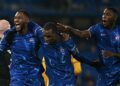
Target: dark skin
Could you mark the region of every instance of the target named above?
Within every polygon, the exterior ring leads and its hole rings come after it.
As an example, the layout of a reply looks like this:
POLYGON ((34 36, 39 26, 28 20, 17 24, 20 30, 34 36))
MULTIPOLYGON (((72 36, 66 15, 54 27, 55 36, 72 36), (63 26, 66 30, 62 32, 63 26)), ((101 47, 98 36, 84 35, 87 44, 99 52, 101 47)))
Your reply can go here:
MULTIPOLYGON (((104 9, 102 17, 102 23, 105 28, 106 26, 106 29, 112 30, 115 25, 117 18, 117 13, 116 15, 113 11, 106 8, 107 9, 104 9)), ((84 30, 82 31, 71 27, 60 23, 57 23, 60 28, 60 31, 65 32, 70 32, 80 37, 85 38, 89 38, 90 36, 90 32, 88 30, 84 30)), ((108 57, 114 56, 119 57, 120 57, 120 54, 116 53, 114 53, 110 51, 103 50, 102 53, 103 56, 108 57)))
POLYGON ((69 34, 63 33, 60 34, 60 35, 54 32, 50 29, 48 30, 44 30, 43 34, 44 32, 44 39, 46 43, 51 44, 56 44, 57 42, 66 41, 70 39, 70 38, 69 34))
POLYGON ((16 28, 17 33, 24 35, 25 34, 28 32, 28 28, 27 25, 29 21, 29 18, 21 12, 16 12, 14 19, 14 23, 16 28))
POLYGON ((50 44, 54 44, 60 41, 61 40, 59 35, 51 30, 52 29, 47 30, 44 30, 43 34, 44 32, 44 39, 46 43, 50 44))

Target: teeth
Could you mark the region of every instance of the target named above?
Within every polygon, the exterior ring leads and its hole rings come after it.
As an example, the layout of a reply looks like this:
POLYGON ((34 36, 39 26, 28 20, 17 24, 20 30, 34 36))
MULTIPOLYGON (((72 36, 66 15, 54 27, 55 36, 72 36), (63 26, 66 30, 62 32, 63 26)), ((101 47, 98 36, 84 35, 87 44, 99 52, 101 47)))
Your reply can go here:
POLYGON ((16 28, 20 28, 20 26, 16 26, 16 28))
POLYGON ((20 28, 20 25, 16 25, 16 28, 20 28))

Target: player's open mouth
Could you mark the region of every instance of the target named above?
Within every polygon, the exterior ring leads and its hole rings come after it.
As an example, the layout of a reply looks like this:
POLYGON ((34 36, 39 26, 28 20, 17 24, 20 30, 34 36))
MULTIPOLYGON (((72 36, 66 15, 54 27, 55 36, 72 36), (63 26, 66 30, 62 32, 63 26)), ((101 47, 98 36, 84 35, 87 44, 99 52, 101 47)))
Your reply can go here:
POLYGON ((102 20, 103 24, 104 23, 108 22, 106 20, 102 20))
POLYGON ((17 26, 18 25, 21 25, 17 23, 18 24, 14 24, 17 26))
POLYGON ((18 28, 20 27, 20 24, 17 24, 15 25, 17 29, 18 28))

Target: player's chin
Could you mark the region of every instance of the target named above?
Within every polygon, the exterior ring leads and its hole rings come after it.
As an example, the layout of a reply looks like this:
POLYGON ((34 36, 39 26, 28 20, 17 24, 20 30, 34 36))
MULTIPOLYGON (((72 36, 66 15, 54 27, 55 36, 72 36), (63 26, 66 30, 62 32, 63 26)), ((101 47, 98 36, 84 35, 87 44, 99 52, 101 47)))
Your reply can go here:
POLYGON ((16 30, 18 33, 21 29, 22 28, 16 28, 16 30))
POLYGON ((106 22, 102 22, 102 23, 104 27, 108 27, 109 24, 106 22))

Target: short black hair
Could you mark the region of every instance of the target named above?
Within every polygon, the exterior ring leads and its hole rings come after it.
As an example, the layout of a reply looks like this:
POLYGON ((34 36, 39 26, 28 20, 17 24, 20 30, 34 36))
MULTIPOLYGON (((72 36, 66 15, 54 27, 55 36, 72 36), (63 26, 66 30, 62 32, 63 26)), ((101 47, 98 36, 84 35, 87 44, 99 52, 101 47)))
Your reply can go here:
POLYGON ((107 7, 106 9, 110 10, 117 15, 119 14, 118 10, 115 8, 111 7, 107 7))
POLYGON ((44 26, 44 30, 51 30, 55 33, 58 33, 57 24, 53 22, 47 22, 44 26))
POLYGON ((22 13, 29 18, 30 18, 30 16, 28 12, 24 10, 20 9, 21 10, 16 11, 22 13))

